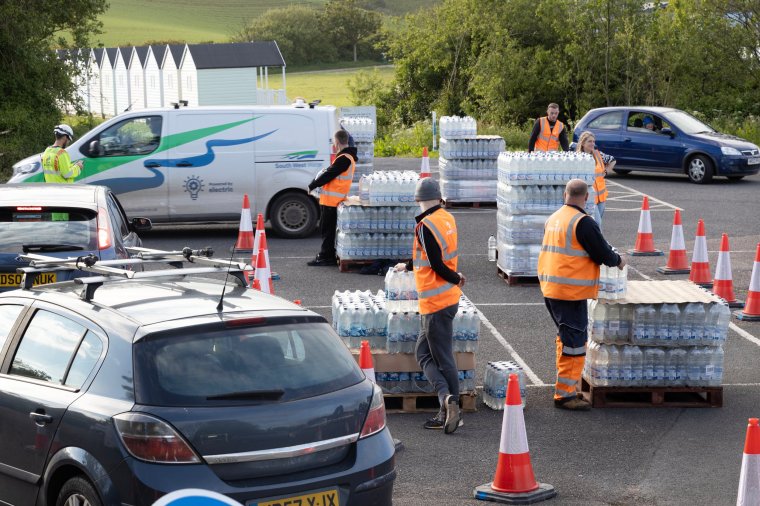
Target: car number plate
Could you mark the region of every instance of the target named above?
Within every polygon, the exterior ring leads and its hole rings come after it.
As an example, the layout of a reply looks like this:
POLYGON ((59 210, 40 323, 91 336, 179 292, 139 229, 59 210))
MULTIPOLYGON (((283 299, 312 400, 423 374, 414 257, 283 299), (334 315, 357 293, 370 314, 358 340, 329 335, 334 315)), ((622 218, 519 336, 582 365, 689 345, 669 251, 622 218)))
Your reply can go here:
MULTIPOLYGON (((20 287, 20 285, 23 275, 18 273, 0 273, 0 287, 20 287)), ((55 283, 57 279, 57 274, 53 271, 48 273, 42 273, 38 274, 35 280, 35 285, 50 283, 55 283)))
POLYGON ((753 165, 760 164, 760 157, 753 157, 755 158, 750 158, 748 161, 748 165, 753 165))
POLYGON ((334 489, 333 489, 296 496, 286 497, 275 499, 256 502, 250 502, 246 504, 249 506, 340 506, 339 501, 339 496, 338 491, 334 489))

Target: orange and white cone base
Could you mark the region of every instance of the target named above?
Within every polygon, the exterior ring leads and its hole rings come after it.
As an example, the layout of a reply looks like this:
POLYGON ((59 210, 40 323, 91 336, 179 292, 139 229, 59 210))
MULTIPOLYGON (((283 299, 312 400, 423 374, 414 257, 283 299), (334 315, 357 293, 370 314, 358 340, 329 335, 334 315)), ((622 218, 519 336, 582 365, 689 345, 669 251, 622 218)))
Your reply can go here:
POLYGON ((635 245, 633 249, 628 252, 634 256, 660 256, 664 254, 662 251, 654 248, 653 234, 652 229, 650 211, 648 198, 645 194, 643 198, 642 206, 635 245))
POLYGON ((421 179, 427 177, 431 177, 430 166, 429 160, 428 151, 427 147, 423 147, 421 166, 420 171, 419 178, 421 179))
POLYGON ((238 238, 235 246, 235 250, 248 252, 253 250, 254 244, 254 238, 251 213, 250 208, 249 198, 246 193, 244 196, 240 222, 238 238))
POLYGON ((511 504, 529 504, 552 498, 557 494, 552 485, 537 482, 534 475, 530 458, 520 395, 518 375, 510 374, 508 382, 500 443, 499 455, 494 480, 475 488, 473 492, 476 499, 481 500, 511 504))
POLYGON ((753 266, 749 289, 743 310, 734 312, 737 319, 744 321, 760 321, 760 242, 757 247, 755 260, 753 266))
POLYGON ((657 272, 664 274, 686 274, 690 273, 690 269, 687 257, 680 212, 680 210, 676 209, 674 215, 673 229, 672 231, 670 249, 666 266, 658 268, 657 272))
POLYGON ((360 350, 359 363, 360 367, 365 374, 367 378, 374 383, 376 383, 375 373, 369 342, 366 340, 362 340, 361 343, 360 350))
POLYGON ((733 286, 728 236, 724 233, 722 236, 718 259, 716 267, 712 290, 714 294, 722 298, 733 308, 740 308, 744 306, 743 302, 736 299, 733 286))
POLYGON ((264 222, 262 213, 257 214, 257 220, 254 239, 253 243, 253 247, 251 261, 251 265, 256 266, 257 264, 257 257, 258 251, 261 247, 261 236, 264 232, 264 222))
POLYGON ((261 291, 265 293, 272 293, 271 286, 271 277, 268 268, 266 264, 264 250, 260 249, 257 259, 257 263, 255 273, 255 280, 258 281, 261 291))
POLYGON ((750 418, 748 424, 743 455, 739 485, 736 506, 756 506, 760 504, 760 421, 756 418, 750 418))
POLYGON ((700 218, 698 221, 689 280, 696 284, 705 287, 712 287, 712 278, 709 263, 704 221, 700 218))

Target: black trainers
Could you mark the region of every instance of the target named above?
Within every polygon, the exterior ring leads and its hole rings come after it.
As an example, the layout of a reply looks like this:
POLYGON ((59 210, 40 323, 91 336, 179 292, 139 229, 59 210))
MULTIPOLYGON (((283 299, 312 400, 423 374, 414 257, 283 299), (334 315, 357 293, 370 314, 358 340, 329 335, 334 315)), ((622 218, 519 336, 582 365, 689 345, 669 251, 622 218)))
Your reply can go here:
POLYGON ((314 260, 307 262, 307 266, 335 266, 338 260, 334 258, 330 259, 321 258, 317 256, 314 260))
POLYGON ((443 418, 440 413, 434 417, 428 420, 423 424, 423 428, 428 429, 437 430, 441 430, 444 428, 445 422, 444 418, 443 418))
POLYGON ((591 405, 588 401, 575 397, 565 399, 561 400, 554 400, 554 404, 556 408, 557 408, 575 411, 588 411, 591 409, 591 405))
POLYGON ((444 431, 446 434, 450 434, 456 431, 457 428, 460 427, 461 417, 458 396, 454 396, 450 394, 445 397, 445 409, 446 413, 444 431))

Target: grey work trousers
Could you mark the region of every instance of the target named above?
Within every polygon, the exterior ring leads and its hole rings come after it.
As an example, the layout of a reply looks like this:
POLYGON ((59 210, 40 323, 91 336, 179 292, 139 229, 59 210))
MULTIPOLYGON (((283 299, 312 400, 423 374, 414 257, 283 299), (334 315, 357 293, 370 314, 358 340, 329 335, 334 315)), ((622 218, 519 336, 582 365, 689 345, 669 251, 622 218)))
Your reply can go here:
POLYGON ((459 395, 459 378, 453 348, 453 322, 458 310, 458 301, 457 303, 433 313, 421 315, 421 330, 417 341, 415 350, 417 362, 438 395, 440 406, 444 407, 446 394, 459 395))

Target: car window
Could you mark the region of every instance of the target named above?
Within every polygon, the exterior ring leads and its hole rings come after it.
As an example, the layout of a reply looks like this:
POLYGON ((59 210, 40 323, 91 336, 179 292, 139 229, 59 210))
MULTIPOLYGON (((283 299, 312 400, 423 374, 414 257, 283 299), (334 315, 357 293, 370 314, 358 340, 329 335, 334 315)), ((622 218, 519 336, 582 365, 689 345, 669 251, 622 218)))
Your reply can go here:
POLYGON ((653 113, 636 111, 631 111, 628 116, 627 125, 627 131, 646 133, 658 133, 664 128, 671 128, 670 123, 662 117, 653 113))
POLYGON ((115 233, 120 234, 122 238, 126 238, 130 232, 125 221, 123 214, 119 206, 115 202, 112 195, 107 195, 107 204, 112 223, 115 233))
POLYGON ((252 393, 249 397, 242 395, 236 402, 286 401, 318 395, 344 388, 362 380, 362 376, 352 356, 327 324, 310 323, 261 327, 195 334, 191 331, 185 331, 180 335, 148 336, 135 345, 135 365, 137 402, 170 406, 207 405, 220 402, 230 402, 230 395, 243 392, 252 393), (255 392, 281 391, 281 395, 266 399, 257 398, 255 392))
POLYGON ((17 318, 24 307, 20 305, 0 305, 0 351, 4 347, 5 343, 8 338, 17 318))
POLYGON ((69 247, 60 251, 93 250, 97 248, 97 233, 96 212, 88 209, 64 208, 41 206, 15 206, 13 207, 0 207, 0 253, 20 253, 25 245, 29 251, 36 252, 50 251, 50 246, 60 245, 69 247))
POLYGON ((87 329, 81 325, 67 318, 45 310, 38 310, 27 327, 20 341, 11 366, 10 374, 27 377, 59 385, 65 386, 72 359, 79 348, 87 329))
POLYGON ((65 381, 65 385, 75 388, 81 387, 102 354, 103 348, 103 343, 97 335, 88 330, 77 351, 65 381))
POLYGON ((667 113, 668 119, 677 127, 682 131, 688 134, 693 134, 707 132, 715 132, 713 128, 699 120, 693 116, 683 111, 672 111, 667 113))
POLYGON ((619 129, 623 118, 623 111, 615 111, 613 112, 605 113, 591 121, 586 127, 590 129, 613 130, 619 129))
POLYGON ((142 155, 150 153, 156 150, 160 144, 162 127, 162 116, 147 116, 145 117, 131 118, 117 123, 107 128, 91 139, 83 143, 81 150, 84 155, 91 157, 101 157, 135 155, 142 155))

